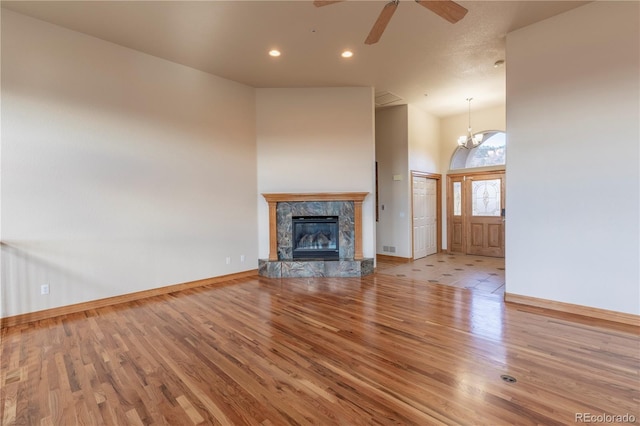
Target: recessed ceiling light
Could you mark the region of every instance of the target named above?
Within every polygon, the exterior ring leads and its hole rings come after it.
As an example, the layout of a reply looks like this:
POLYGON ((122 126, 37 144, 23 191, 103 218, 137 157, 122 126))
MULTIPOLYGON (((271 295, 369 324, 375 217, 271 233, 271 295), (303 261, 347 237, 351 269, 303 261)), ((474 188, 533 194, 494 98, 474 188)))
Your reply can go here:
POLYGON ((269 55, 273 57, 277 57, 281 55, 281 53, 280 51, 276 49, 273 49, 269 51, 269 55))
POLYGON ((343 58, 351 58, 353 56, 353 52, 349 50, 346 50, 342 52, 341 55, 343 58))

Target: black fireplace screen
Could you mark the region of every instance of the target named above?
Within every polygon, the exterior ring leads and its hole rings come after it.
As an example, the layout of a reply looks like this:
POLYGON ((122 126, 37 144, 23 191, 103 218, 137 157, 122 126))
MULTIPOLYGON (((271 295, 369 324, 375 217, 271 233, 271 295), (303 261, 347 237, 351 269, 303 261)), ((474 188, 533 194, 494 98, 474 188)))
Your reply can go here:
POLYGON ((338 216, 293 216, 293 259, 302 258, 339 259, 339 220, 338 216))

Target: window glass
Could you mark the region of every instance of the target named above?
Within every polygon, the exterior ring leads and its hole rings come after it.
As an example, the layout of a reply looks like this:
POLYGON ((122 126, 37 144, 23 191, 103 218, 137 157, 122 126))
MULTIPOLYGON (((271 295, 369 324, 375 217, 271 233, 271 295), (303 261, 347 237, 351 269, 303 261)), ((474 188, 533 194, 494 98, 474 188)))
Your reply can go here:
POLYGON ((498 165, 504 165, 506 160, 505 157, 506 152, 505 147, 505 134, 501 132, 500 133, 496 133, 486 139, 477 147, 472 149, 466 159, 466 168, 479 167, 498 165))
POLYGON ((499 131, 492 131, 490 132, 481 132, 484 136, 483 142, 477 147, 469 149, 458 147, 453 155, 450 166, 451 170, 470 168, 502 165, 506 165, 506 133, 499 131))
POLYGON ((461 198, 462 183, 460 182, 453 182, 453 212, 454 216, 461 216, 462 212, 461 211, 461 202, 462 196, 461 198))
POLYGON ((472 216, 501 216, 501 179, 491 179, 489 180, 480 180, 472 182, 472 216))

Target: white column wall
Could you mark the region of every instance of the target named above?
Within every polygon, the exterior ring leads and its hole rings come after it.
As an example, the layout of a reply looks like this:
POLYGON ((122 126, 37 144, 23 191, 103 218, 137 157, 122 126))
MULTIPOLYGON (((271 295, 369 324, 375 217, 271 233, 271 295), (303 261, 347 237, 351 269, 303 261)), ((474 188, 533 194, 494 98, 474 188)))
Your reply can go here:
POLYGON ((637 2, 595 2, 509 34, 507 38, 507 122, 508 138, 507 161, 506 287, 508 293, 640 315, 640 255, 639 248, 640 142, 639 118, 640 6, 637 2))
POLYGON ((257 89, 258 204, 259 258, 267 258, 269 254, 269 222, 268 205, 260 193, 369 192, 363 204, 363 253, 365 257, 375 257, 375 182, 373 89, 368 87, 346 87, 342 88, 309 88, 257 89))
POLYGON ((441 155, 440 138, 440 120, 437 118, 412 105, 408 105, 408 139, 409 169, 412 170, 431 173, 442 173, 440 159, 441 155))
POLYGON ((379 109, 376 113, 376 157, 378 164, 378 183, 379 201, 377 231, 377 254, 402 257, 406 258, 411 257, 411 238, 410 229, 408 225, 411 213, 410 185, 409 176, 408 105, 403 105, 379 109), (384 246, 395 247, 395 252, 382 250, 384 246))

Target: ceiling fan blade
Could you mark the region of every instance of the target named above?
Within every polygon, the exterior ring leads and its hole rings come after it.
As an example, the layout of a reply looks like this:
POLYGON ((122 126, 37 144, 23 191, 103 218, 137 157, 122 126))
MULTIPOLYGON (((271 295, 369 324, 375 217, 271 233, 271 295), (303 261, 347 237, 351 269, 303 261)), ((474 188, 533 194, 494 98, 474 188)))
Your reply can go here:
POLYGON ((377 43, 381 37, 385 29, 392 17, 398 6, 398 1, 391 1, 385 5, 378 18, 374 24, 368 36, 365 41, 365 44, 371 45, 377 43))
POLYGON ((450 0, 437 0, 433 1, 423 0, 415 0, 417 3, 430 10, 451 23, 455 23, 462 19, 469 10, 450 0))
POLYGON ((344 1, 342 0, 314 0, 313 4, 317 7, 320 7, 336 3, 344 1))

